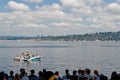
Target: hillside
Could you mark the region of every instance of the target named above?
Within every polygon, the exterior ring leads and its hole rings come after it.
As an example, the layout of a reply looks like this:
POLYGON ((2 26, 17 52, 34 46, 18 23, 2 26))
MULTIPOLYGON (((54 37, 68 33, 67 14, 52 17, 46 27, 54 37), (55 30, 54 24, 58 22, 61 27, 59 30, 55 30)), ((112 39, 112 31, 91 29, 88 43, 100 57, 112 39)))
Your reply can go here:
POLYGON ((52 41, 94 41, 98 40, 103 41, 120 41, 120 31, 116 32, 104 32, 94 33, 88 34, 78 35, 74 35, 60 36, 42 36, 32 37, 18 36, 0 36, 0 40, 32 40, 43 41, 47 40, 52 41))

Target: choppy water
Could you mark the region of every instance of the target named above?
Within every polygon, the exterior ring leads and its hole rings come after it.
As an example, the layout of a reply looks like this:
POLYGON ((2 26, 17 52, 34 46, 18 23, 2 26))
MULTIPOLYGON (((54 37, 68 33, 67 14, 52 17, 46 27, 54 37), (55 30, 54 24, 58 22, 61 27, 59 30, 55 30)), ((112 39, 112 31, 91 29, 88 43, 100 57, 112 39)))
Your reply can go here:
POLYGON ((72 73, 72 70, 76 69, 77 71, 80 67, 80 69, 89 68, 93 71, 95 69, 106 75, 110 76, 111 72, 114 71, 120 72, 120 42, 103 42, 95 41, 71 42, 52 42, 48 41, 44 42, 34 41, 0 41, 0 71, 4 71, 8 74, 10 70, 14 70, 14 71, 19 73, 19 69, 24 67, 29 74, 29 70, 34 69, 36 70, 36 74, 39 70, 45 69, 55 71, 57 70, 58 71, 62 74, 64 74, 64 71, 67 67, 72 73), (23 52, 27 52, 25 51, 29 51, 35 54, 38 54, 42 56, 42 58, 40 62, 18 62, 13 60, 14 57, 21 54, 23 52))

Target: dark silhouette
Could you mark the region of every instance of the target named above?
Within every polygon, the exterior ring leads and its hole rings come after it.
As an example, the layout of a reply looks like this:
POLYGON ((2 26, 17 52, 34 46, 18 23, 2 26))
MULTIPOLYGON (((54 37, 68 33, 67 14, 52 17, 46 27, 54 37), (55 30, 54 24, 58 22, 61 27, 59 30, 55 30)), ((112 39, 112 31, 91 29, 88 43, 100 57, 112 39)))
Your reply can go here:
POLYGON ((39 80, 39 79, 35 74, 35 70, 30 70, 31 74, 28 76, 29 80, 39 80))
POLYGON ((76 76, 77 71, 75 70, 73 70, 73 75, 71 75, 70 80, 77 80, 78 78, 77 74, 76 76))
POLYGON ((10 71, 10 75, 8 77, 9 80, 14 80, 14 72, 12 71, 10 71))
POLYGON ((68 69, 65 70, 65 75, 62 76, 62 80, 66 79, 66 80, 70 79, 70 74, 68 69))

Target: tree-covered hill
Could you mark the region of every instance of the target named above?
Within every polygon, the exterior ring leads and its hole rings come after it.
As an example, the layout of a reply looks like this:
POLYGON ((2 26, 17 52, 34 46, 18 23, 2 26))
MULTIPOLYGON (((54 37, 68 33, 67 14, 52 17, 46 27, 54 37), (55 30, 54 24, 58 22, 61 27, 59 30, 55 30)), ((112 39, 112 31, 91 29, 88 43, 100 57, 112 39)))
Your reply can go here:
POLYGON ((56 40, 60 40, 69 41, 70 40, 75 41, 73 40, 80 41, 85 41, 83 40, 88 41, 94 41, 98 40, 103 41, 114 41, 112 40, 117 41, 119 41, 120 39, 120 31, 116 32, 105 32, 93 33, 89 34, 77 35, 73 35, 63 36, 59 36, 51 38, 51 39, 56 40))
POLYGON ((89 34, 77 35, 73 35, 59 36, 44 36, 30 37, 26 37, 24 36, 25 37, 21 36, 0 36, 0 40, 32 40, 45 41, 45 40, 52 41, 94 41, 98 40, 103 41, 120 41, 120 31, 116 32, 105 32, 93 33, 89 34))

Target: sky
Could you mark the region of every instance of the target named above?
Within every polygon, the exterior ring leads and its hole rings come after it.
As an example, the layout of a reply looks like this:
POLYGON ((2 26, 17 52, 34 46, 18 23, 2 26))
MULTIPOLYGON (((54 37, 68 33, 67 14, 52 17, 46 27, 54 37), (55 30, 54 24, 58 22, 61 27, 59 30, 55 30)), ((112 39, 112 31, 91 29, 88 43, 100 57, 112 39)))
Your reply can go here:
POLYGON ((107 32, 111 31, 113 32, 120 31, 120 0, 0 0, 0 36, 34 36, 41 35, 48 36, 46 35, 56 36, 63 35, 82 34, 90 33, 103 32, 107 32))

